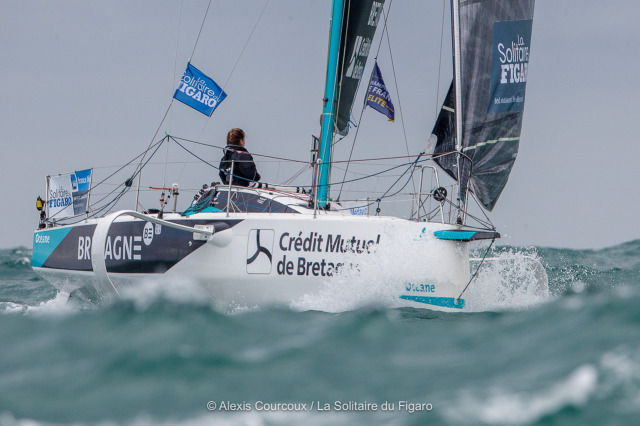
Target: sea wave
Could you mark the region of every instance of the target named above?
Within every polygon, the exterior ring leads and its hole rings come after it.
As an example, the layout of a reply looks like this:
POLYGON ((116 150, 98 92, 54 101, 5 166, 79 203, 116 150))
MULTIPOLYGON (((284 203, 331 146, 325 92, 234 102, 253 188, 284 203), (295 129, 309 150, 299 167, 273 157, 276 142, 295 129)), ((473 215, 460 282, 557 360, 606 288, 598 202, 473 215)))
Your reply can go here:
MULTIPOLYGON (((632 257, 640 254, 640 241, 600 250, 501 247, 488 254, 499 260, 488 262, 468 291, 485 290, 474 310, 452 313, 395 307, 391 304, 373 303, 381 289, 376 289, 350 305, 331 297, 311 299, 307 305, 259 308, 241 307, 232 312, 221 310, 196 288, 182 293, 150 284, 123 294, 122 298, 99 308, 67 301, 45 281, 38 279, 23 261, 30 254, 12 250, 0 251, 0 310, 0 351, 0 425, 117 424, 401 424, 635 424, 640 414, 640 292, 639 265, 632 257), (207 401, 257 402, 366 401, 377 403, 404 401, 433 404, 431 412, 237 412, 210 412, 207 401), (547 272, 550 297, 541 297, 536 288, 535 269, 527 258, 543 264, 547 272)), ((355 275, 343 282, 365 290, 369 275, 360 283, 355 275)), ((345 299, 351 290, 335 289, 345 299)))

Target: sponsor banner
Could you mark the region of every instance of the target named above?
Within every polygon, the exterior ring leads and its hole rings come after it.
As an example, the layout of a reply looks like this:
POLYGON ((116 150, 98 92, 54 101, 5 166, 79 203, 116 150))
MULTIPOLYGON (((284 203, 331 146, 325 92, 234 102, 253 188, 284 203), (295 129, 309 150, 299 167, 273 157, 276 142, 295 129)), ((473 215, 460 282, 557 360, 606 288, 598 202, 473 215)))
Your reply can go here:
POLYGON ((190 63, 188 63, 187 67, 174 94, 174 98, 208 116, 211 116, 216 107, 228 96, 214 80, 207 76, 190 63))
POLYGON ((345 236, 341 234, 317 232, 313 231, 305 232, 295 230, 291 232, 283 232, 276 236, 274 247, 273 260, 276 264, 275 273, 282 276, 314 276, 329 277, 333 276, 346 266, 357 269, 359 264, 351 263, 345 264, 344 253, 368 254, 380 244, 381 234, 364 236, 345 236))
POLYGON ((82 214, 87 211, 88 201, 88 194, 90 189, 91 183, 92 169, 87 169, 85 170, 77 171, 71 175, 73 194, 73 209, 75 215, 82 214))
POLYGON ((530 52, 530 47, 532 24, 532 20, 522 20, 495 22, 493 26, 492 62, 488 113, 503 112, 513 112, 522 111, 524 107, 525 92, 530 52))
POLYGON ((347 211, 352 215, 360 216, 364 216, 368 215, 369 211, 368 212, 368 207, 371 202, 370 200, 358 200, 354 201, 343 201, 339 203, 345 211, 347 211))
POLYGON ((387 116, 390 121, 394 122, 394 107, 382 77, 381 72, 376 61, 374 68, 373 68, 368 91, 366 100, 366 104, 382 114, 387 116))
POLYGON ((48 213, 50 218, 56 219, 60 219, 73 216, 74 212, 73 205, 73 189, 71 175, 67 174, 52 177, 48 177, 48 213))
POLYGON ((77 192, 85 191, 89 191, 91 184, 91 179, 92 169, 85 169, 87 170, 75 171, 75 175, 77 183, 77 192))

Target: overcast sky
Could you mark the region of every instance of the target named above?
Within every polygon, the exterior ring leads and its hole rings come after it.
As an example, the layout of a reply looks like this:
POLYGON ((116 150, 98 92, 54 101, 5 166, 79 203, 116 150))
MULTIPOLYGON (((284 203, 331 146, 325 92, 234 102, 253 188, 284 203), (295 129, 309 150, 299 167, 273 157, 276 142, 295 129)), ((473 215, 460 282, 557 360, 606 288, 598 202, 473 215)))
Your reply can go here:
MULTIPOLYGON (((168 107, 175 86, 190 57, 208 0, 179 0, 43 1, 3 1, 0 19, 2 95, 0 101, 2 203, 0 247, 31 246, 33 228, 37 226, 36 196, 44 194, 45 175, 95 167, 95 179, 104 177, 146 148, 168 107)), ((640 120, 638 70, 640 66, 640 3, 632 0, 537 0, 535 10, 524 122, 519 154, 509 182, 490 218, 504 237, 501 244, 597 248, 640 238, 638 181, 640 148, 634 127, 640 120)), ((214 1, 191 63, 225 86, 228 97, 210 119, 176 102, 159 132, 223 146, 227 130, 241 126, 247 133, 247 147, 254 152, 306 161, 312 133, 318 134, 323 93, 330 8, 330 0, 271 0, 233 73, 234 66, 265 3, 257 0, 214 1)), ((388 22, 393 65, 385 39, 378 62, 397 108, 404 116, 391 123, 373 110, 365 110, 353 158, 367 158, 403 155, 424 150, 436 112, 451 79, 449 12, 447 5, 442 65, 439 61, 443 8, 443 0, 416 1, 394 0, 388 22)), ((185 191, 180 203, 184 209, 191 196, 186 190, 216 179, 217 171, 194 163, 175 145, 160 150, 158 163, 143 175, 143 187, 178 182, 185 191)), ((298 164, 259 163, 264 180, 280 183, 301 168, 298 164)), ((336 147, 336 159, 347 159, 355 131, 336 147)), ((217 164, 219 151, 193 146, 200 155, 217 164)), ((157 194, 144 193, 149 207, 156 207, 157 194)), ((370 59, 364 74, 367 79, 373 63, 370 59)), ((126 200, 122 208, 133 208, 133 202, 126 200)), ((373 47, 377 50, 379 29, 373 47)), ((369 185, 384 186, 383 180, 369 185)))

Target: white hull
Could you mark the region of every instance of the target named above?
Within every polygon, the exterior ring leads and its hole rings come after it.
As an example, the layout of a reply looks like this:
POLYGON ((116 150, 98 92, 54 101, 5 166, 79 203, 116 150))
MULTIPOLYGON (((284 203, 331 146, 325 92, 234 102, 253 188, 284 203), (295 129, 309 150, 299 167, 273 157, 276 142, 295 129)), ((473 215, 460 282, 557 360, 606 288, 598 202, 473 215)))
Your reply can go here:
MULTIPOLYGON (((353 216, 346 211, 320 211, 315 215, 293 195, 285 203, 289 212, 273 213, 203 212, 185 216, 174 213, 165 214, 163 219, 130 211, 121 211, 99 219, 90 219, 80 224, 42 229, 34 233, 33 269, 62 292, 88 291, 98 300, 109 300, 130 289, 150 281, 174 290, 186 282, 204 287, 215 304, 232 308, 240 306, 289 305, 306 297, 334 293, 393 306, 423 307, 441 310, 460 310, 465 300, 458 300, 470 277, 468 243, 474 233, 449 224, 411 221, 392 217, 353 216)), ((259 196, 283 199, 283 194, 260 191, 259 196)))

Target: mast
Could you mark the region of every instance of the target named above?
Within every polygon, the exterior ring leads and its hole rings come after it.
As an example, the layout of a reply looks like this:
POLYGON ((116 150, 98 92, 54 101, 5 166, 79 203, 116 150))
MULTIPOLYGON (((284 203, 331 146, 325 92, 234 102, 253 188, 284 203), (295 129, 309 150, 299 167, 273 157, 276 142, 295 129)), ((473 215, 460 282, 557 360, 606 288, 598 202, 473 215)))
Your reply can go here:
POLYGON ((452 16, 453 54, 454 76, 455 110, 456 132, 456 151, 458 151, 457 158, 457 174, 458 196, 457 202, 458 212, 458 220, 459 224, 463 224, 464 220, 461 212, 464 208, 464 202, 466 198, 466 191, 461 184, 461 162, 462 142, 463 133, 462 129, 463 125, 462 109, 461 78, 461 55, 460 24, 459 0, 452 0, 452 16))
POLYGON ((334 131, 335 109, 335 95, 338 71, 338 64, 344 0, 333 0, 329 50, 327 68, 324 103, 322 119, 322 126, 319 149, 319 161, 317 186, 314 192, 319 207, 324 208, 328 207, 329 181, 330 175, 332 143, 334 131))

